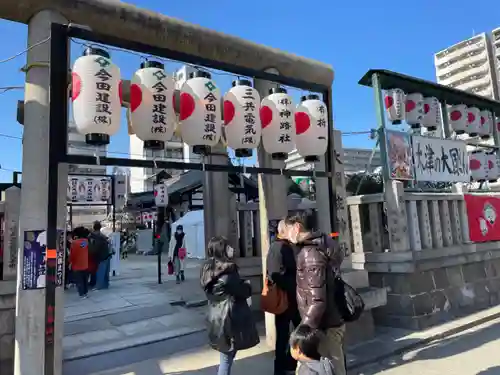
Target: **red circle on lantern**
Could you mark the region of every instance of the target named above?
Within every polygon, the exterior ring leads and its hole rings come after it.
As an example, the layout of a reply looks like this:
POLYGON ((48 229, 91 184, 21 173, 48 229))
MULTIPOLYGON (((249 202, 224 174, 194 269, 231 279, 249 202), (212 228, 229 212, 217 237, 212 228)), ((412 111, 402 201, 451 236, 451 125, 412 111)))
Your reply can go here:
POLYGON ((179 113, 181 121, 186 119, 190 117, 193 113, 195 109, 195 101, 193 97, 188 93, 181 93, 180 98, 180 113, 179 113))
POLYGON ((493 161, 489 160, 488 161, 488 167, 489 169, 493 169, 494 165, 493 161))
POLYGON ((484 125, 486 121, 485 117, 481 116, 481 125, 484 125))
POLYGON ((475 159, 471 159, 469 165, 471 170, 478 170, 481 166, 481 162, 479 160, 475 159))
POLYGON ((410 112, 414 110, 416 108, 416 104, 413 100, 410 100, 406 101, 406 106, 405 104, 406 112, 410 112))
POLYGON ((453 121, 457 121, 461 119, 462 115, 461 111, 455 110, 450 113, 450 119, 453 121))
POLYGON ((121 79, 118 86, 118 92, 119 96, 120 104, 123 104, 123 82, 121 79))
POLYGON ((225 100, 223 104, 224 121, 225 125, 226 125, 232 121, 234 117, 235 113, 235 108, 234 104, 230 101, 229 100, 225 100))
POLYGON ((386 108, 390 108, 394 104, 394 100, 392 96, 386 96, 385 99, 385 104, 386 108))
POLYGON ((260 109, 260 114, 262 126, 263 129, 269 125, 272 121, 273 115, 272 109, 267 106, 262 106, 260 109))
POLYGON ((467 117, 469 123, 473 122, 474 121, 476 117, 475 116, 472 112, 468 112, 467 117))
POLYGON ((304 112, 296 112, 295 114, 296 130, 296 134, 299 135, 305 133, 310 127, 310 117, 304 112))
POLYGON ((81 91, 82 83, 80 76, 79 77, 78 73, 73 72, 72 75, 72 95, 71 97, 73 101, 76 100, 79 95, 81 91))
POLYGON ((426 103, 424 105, 424 113, 427 114, 430 110, 430 105, 426 103))
POLYGON ((137 84, 131 84, 130 89, 130 103, 131 111, 134 112, 140 105, 142 101, 142 91, 139 85, 137 84))
POLYGON ((500 132, 500 122, 498 122, 497 125, 497 130, 499 130, 500 132))

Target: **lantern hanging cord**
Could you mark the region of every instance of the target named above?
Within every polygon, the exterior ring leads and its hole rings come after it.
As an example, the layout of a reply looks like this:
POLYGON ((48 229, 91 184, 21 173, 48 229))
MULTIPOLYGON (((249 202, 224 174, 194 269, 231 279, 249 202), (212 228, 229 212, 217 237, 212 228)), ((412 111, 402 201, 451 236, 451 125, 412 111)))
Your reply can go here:
MULTIPOLYGON (((147 55, 125 49, 110 46, 97 43, 92 43, 92 45, 97 46, 101 48, 113 51, 127 53, 137 56, 142 59, 146 59, 150 58, 158 60, 163 62, 174 63, 180 63, 184 65, 189 66, 198 71, 202 70, 211 73, 212 75, 232 77, 238 79, 244 76, 238 75, 231 73, 218 71, 205 67, 187 63, 183 63, 179 61, 165 58, 153 55, 147 55)), ((85 47, 89 47, 91 45, 89 43, 85 43, 75 39, 71 37, 71 41, 76 44, 81 45, 85 47)), ((285 87, 291 89, 298 89, 292 86, 282 85, 280 83, 280 87, 285 87)), ((253 77, 249 77, 245 76, 245 77, 254 79, 253 77)))
POLYGON ((0 60, 0 64, 8 62, 15 59, 16 58, 21 56, 28 52, 32 49, 38 46, 48 42, 51 38, 50 36, 30 46, 24 50, 10 57, 3 60, 0 60))

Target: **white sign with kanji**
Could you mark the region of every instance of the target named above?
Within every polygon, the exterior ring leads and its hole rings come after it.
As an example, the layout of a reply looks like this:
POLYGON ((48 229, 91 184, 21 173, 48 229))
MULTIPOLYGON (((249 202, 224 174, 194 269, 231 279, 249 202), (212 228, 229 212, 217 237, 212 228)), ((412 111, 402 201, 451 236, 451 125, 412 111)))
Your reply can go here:
POLYGON ((154 190, 155 202, 156 207, 166 207, 168 204, 168 196, 167 187, 163 182, 162 184, 158 184, 154 186, 154 190))

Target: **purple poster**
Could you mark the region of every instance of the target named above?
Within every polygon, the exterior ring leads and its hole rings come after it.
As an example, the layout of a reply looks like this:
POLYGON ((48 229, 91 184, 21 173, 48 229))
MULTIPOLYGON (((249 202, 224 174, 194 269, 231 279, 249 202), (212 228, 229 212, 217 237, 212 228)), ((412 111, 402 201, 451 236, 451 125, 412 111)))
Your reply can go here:
MULTIPOLYGON (((24 231, 23 261, 23 289, 41 289, 46 287, 46 264, 45 260, 46 252, 46 230, 37 230, 35 231, 24 231)), ((65 238, 64 231, 58 229, 58 239, 55 282, 57 287, 63 285, 64 271, 65 238)))
POLYGON ((46 231, 42 230, 37 230, 33 231, 25 231, 24 234, 23 259, 23 290, 32 289, 40 289, 45 287, 46 275, 45 252, 46 254, 46 231))

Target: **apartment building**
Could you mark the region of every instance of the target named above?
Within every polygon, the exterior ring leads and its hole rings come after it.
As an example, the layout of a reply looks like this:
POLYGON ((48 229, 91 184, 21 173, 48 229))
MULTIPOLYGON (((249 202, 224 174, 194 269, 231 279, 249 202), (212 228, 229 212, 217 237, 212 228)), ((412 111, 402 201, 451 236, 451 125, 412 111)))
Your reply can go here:
POLYGON ((452 87, 479 95, 498 100, 499 98, 495 50, 500 51, 497 46, 500 46, 500 28, 493 31, 491 39, 487 33, 483 33, 462 41, 436 53, 434 57, 437 81, 440 84, 452 87))

